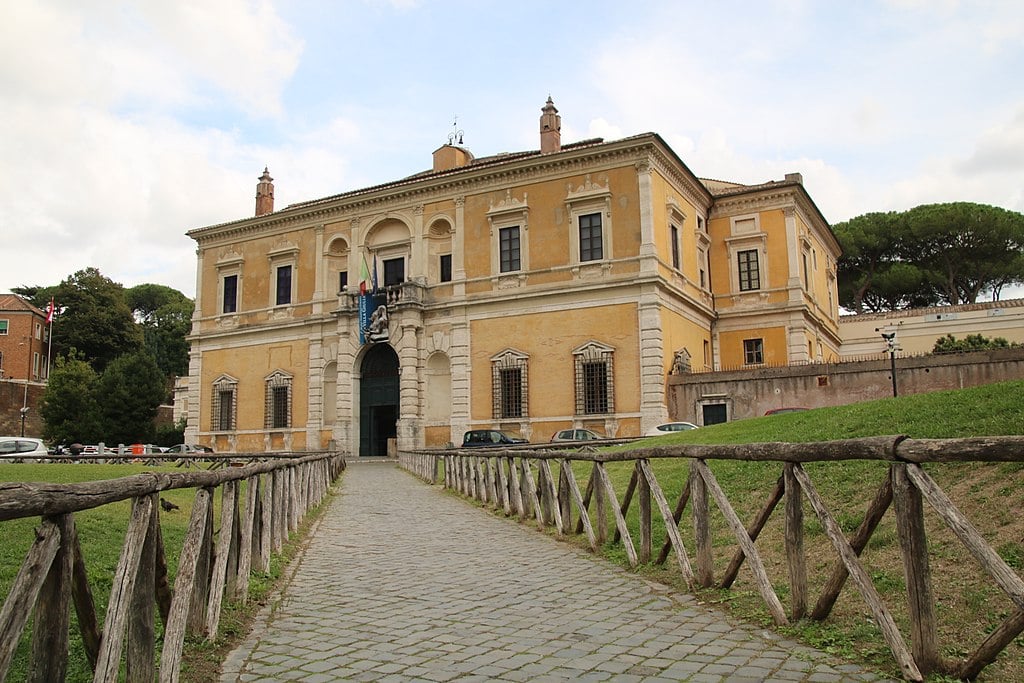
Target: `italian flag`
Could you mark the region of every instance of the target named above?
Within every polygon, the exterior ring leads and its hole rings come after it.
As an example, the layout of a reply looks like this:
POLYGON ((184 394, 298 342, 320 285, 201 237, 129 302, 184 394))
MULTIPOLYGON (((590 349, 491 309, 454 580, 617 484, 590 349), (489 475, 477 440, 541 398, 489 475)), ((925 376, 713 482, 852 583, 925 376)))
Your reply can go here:
POLYGON ((364 255, 362 255, 361 260, 360 272, 359 289, 360 295, 366 295, 370 287, 370 272, 364 255))

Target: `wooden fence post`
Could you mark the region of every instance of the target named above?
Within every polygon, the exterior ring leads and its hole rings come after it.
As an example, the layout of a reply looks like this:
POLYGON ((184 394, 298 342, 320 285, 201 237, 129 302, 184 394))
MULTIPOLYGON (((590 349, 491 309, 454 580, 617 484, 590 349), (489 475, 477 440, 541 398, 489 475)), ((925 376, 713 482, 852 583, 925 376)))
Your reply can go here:
MULTIPOLYGON (((712 546, 710 526, 710 513, 707 486, 702 476, 697 473, 692 473, 689 480, 690 488, 690 501, 694 530, 696 550, 695 554, 696 568, 696 580, 699 586, 707 588, 713 586, 714 580, 712 546)), ((692 460, 691 468, 693 471, 702 460, 692 460)))
POLYGON ((791 615, 793 619, 800 619, 805 615, 807 607, 807 579, 806 560, 804 548, 804 518, 800 485, 793 472, 794 463, 785 463, 784 468, 785 493, 786 497, 784 535, 791 596, 791 615))

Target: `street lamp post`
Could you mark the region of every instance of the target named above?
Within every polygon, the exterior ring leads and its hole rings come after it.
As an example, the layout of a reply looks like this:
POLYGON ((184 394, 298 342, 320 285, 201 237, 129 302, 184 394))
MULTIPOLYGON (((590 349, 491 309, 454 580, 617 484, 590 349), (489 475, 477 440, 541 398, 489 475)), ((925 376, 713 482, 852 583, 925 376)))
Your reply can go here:
POLYGON ((897 349, 896 334, 895 330, 887 332, 876 327, 876 331, 879 331, 887 346, 890 356, 890 363, 893 397, 897 397, 898 393, 896 371, 896 358, 895 354, 897 349))
POLYGON ((29 409, 27 406, 23 406, 20 410, 21 416, 21 437, 25 437, 25 425, 26 419, 29 409))

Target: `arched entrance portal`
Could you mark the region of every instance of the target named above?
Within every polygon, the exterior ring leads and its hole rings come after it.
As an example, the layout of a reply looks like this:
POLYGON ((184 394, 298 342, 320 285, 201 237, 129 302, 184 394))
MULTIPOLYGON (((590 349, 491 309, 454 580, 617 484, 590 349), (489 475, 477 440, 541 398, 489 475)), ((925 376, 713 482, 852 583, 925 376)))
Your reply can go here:
POLYGON ((397 437, 396 425, 398 416, 399 398, 399 358, 390 345, 382 343, 373 346, 364 357, 361 364, 360 401, 360 435, 359 456, 387 456, 387 439, 397 437))

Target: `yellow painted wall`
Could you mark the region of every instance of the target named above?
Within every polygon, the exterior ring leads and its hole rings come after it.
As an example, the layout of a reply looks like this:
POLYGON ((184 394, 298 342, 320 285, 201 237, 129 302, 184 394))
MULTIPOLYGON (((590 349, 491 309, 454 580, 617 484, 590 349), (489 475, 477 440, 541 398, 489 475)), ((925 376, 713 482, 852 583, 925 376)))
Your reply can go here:
POLYGON ((292 375, 292 428, 304 430, 307 422, 308 412, 308 343, 304 339, 228 350, 208 350, 204 352, 201 379, 201 430, 208 431, 212 425, 212 402, 213 382, 224 373, 237 379, 237 431, 263 430, 265 417, 265 381, 267 376, 279 369, 292 375))
POLYGON ((531 418, 574 414, 575 407, 574 378, 574 358, 570 351, 592 340, 614 347, 615 411, 619 413, 639 410, 639 396, 635 388, 639 385, 639 338, 635 305, 622 304, 611 306, 578 310, 508 316, 471 321, 472 356, 471 419, 475 421, 492 420, 491 358, 509 347, 528 355, 529 414, 531 418))
POLYGON ((663 309, 661 316, 661 326, 664 346, 663 371, 666 376, 671 372, 675 351, 685 347, 691 355, 691 367, 693 371, 705 371, 705 362, 709 367, 712 362, 710 345, 711 337, 708 329, 667 309, 663 309), (704 354, 705 342, 708 342, 709 357, 705 359, 704 354))
POLYGON ((719 335, 721 360, 722 367, 732 369, 743 366, 745 361, 743 349, 743 340, 759 338, 763 340, 764 357, 763 362, 767 365, 779 365, 787 362, 787 343, 786 330, 783 326, 782 327, 758 328, 746 330, 723 332, 719 335))
MULTIPOLYGON (((521 243, 528 251, 528 258, 523 254, 530 272, 563 268, 569 265, 570 240, 579 239, 566 204, 568 186, 575 190, 585 183, 588 177, 584 174, 510 187, 511 199, 522 202, 525 194, 528 208, 527 233, 521 236, 521 243)), ((612 254, 606 254, 605 259, 635 256, 639 251, 639 192, 635 170, 631 165, 591 174, 590 183, 603 187, 608 184, 612 196, 611 215, 612 254)), ((492 236, 487 214, 490 208, 508 201, 505 188, 492 192, 467 196, 464 205, 465 234, 463 238, 464 262, 467 278, 471 280, 499 275, 491 272, 491 249, 496 247, 496 237, 492 236)), ((530 274, 530 285, 567 281, 570 276, 564 272, 530 274)), ((489 284, 470 284, 470 292, 489 291, 489 284)))

